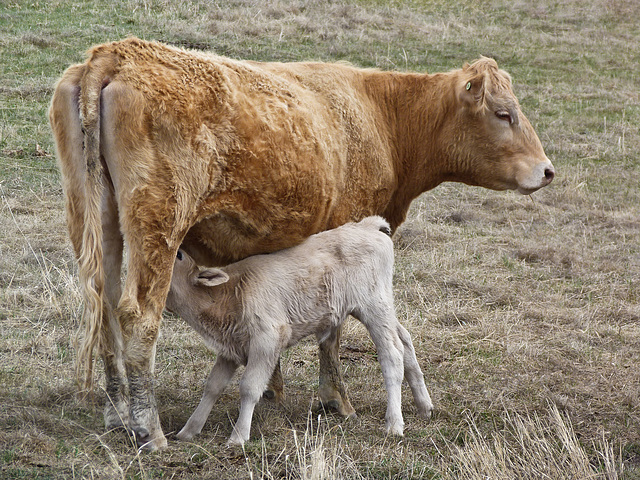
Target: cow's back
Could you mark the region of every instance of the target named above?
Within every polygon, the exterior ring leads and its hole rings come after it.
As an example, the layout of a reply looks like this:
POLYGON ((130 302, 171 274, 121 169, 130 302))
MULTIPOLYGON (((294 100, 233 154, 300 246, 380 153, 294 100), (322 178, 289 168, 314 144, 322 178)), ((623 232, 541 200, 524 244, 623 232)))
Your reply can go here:
POLYGON ((192 221, 183 246, 201 264, 227 263, 252 254, 267 252, 295 245, 313 233, 384 210, 395 187, 391 148, 385 126, 375 105, 367 96, 361 71, 348 66, 316 63, 294 64, 243 62, 205 53, 189 52, 158 44, 130 39, 94 48, 89 65, 108 58, 114 65, 104 94, 115 92, 105 107, 112 112, 131 111, 131 122, 117 114, 103 129, 111 128, 123 151, 127 149, 127 173, 118 173, 123 167, 122 155, 107 151, 105 157, 117 190, 134 191, 138 179, 129 172, 146 171, 145 182, 175 182, 176 202, 193 204, 192 221), (137 142, 145 147, 139 155, 130 148, 137 142), (129 183, 119 187, 118 177, 129 183))

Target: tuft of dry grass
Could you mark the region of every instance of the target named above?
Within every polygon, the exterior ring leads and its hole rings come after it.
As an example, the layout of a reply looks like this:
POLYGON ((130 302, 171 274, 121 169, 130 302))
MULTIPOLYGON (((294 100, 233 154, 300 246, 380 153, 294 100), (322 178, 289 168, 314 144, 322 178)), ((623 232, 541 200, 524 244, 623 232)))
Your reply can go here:
MULTIPOLYGON (((640 142, 640 95, 637 87, 640 68, 640 6, 635 0, 450 2, 443 0, 317 2, 308 0, 224 1, 115 0, 106 5, 97 1, 57 0, 51 2, 16 0, 0 6, 0 383, 0 478, 354 478, 430 478, 434 479, 535 478, 634 479, 640 475, 640 142), (417 417, 408 388, 404 392, 405 438, 388 438, 384 433, 385 393, 373 343, 357 321, 347 322, 340 356, 349 392, 359 418, 347 420, 315 409, 318 365, 316 344, 306 340, 282 358, 287 397, 282 406, 263 402, 256 409, 252 439, 240 450, 223 446, 238 412, 238 386, 230 386, 215 407, 201 435, 191 444, 170 440, 168 449, 159 453, 137 452, 125 432, 104 432, 100 413, 104 392, 96 390, 94 403, 78 400, 73 382, 73 338, 81 308, 75 264, 64 226, 62 194, 45 112, 56 78, 91 45, 134 35, 245 59, 348 61, 364 67, 424 71, 449 70, 483 55, 493 56, 514 77, 516 94, 559 172, 553 184, 529 198, 446 183, 416 199, 396 238, 395 298, 398 316, 411 333, 437 411, 431 423, 417 417)), ((214 357, 181 320, 166 316, 157 351, 158 396, 163 430, 170 435, 180 429, 196 405, 214 357)))
POLYGON ((494 432, 488 437, 481 433, 473 419, 469 418, 467 422, 467 439, 464 446, 449 445, 454 461, 452 466, 445 466, 443 479, 472 480, 488 478, 496 480, 505 479, 536 480, 546 478, 557 480, 570 479, 588 479, 617 480, 624 469, 619 456, 615 453, 612 445, 601 439, 595 447, 600 461, 596 467, 582 446, 567 418, 560 413, 557 407, 553 406, 549 409, 548 419, 541 418, 538 414, 523 416, 505 413, 503 428, 494 432))

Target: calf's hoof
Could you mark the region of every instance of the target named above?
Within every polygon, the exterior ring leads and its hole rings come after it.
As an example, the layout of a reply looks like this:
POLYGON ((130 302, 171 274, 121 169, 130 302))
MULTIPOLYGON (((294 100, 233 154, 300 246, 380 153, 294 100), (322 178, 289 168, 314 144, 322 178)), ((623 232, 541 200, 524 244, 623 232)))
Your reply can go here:
POLYGON ((230 435, 232 436, 226 441, 226 446, 230 448, 236 446, 243 446, 246 440, 235 434, 230 435))
POLYGON ((181 441, 188 441, 192 440, 195 435, 191 432, 187 431, 183 428, 181 431, 176 434, 176 438, 181 441))
POLYGON ((394 423, 387 422, 386 430, 388 435, 393 435, 402 437, 403 435, 404 425, 403 423, 393 422, 394 423))
POLYGON ((418 415, 426 420, 430 420, 432 418, 433 412, 433 407, 429 407, 431 408, 419 409, 418 411, 418 415))

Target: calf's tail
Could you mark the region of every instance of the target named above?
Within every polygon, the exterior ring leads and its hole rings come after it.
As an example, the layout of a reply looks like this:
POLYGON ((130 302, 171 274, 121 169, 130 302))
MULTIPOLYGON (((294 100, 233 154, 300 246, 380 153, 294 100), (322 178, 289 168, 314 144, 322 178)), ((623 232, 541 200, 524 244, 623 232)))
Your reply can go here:
POLYGON ((363 226, 372 228, 384 233, 390 237, 392 233, 389 223, 383 218, 379 216, 371 216, 365 218, 360 222, 363 226))

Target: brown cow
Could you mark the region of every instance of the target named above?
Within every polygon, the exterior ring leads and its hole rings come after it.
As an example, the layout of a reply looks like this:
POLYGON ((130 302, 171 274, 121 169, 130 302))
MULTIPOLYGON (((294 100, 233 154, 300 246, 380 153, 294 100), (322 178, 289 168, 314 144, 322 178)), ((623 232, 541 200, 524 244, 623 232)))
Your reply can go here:
MULTIPOLYGON (((69 233, 78 259, 85 300, 85 340, 78 356, 78 369, 90 386, 94 349, 98 349, 104 360, 108 398, 105 414, 107 428, 125 423, 149 449, 167 445, 158 418, 153 386, 155 346, 176 252, 181 245, 200 264, 221 265, 253 255, 296 245, 314 233, 374 214, 385 216, 394 230, 405 218, 411 199, 445 181, 457 181, 498 190, 515 189, 526 195, 550 183, 555 171, 512 91, 510 77, 486 57, 458 70, 430 75, 364 70, 341 64, 243 62, 132 38, 91 48, 87 62, 69 67, 56 87, 49 113, 63 178, 69 233), (120 281, 123 245, 128 247, 127 275, 123 290, 120 281), (129 398, 125 397, 124 376, 128 379, 129 398)), ((342 387, 337 354, 338 342, 336 337, 321 344, 320 399, 346 415, 353 412, 342 387)))

